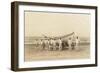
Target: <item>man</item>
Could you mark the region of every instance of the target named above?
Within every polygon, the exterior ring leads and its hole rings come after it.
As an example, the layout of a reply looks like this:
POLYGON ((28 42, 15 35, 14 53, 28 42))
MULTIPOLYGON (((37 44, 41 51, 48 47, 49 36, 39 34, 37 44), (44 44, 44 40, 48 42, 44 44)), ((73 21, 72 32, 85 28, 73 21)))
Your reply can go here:
POLYGON ((76 39, 74 35, 72 38, 72 44, 71 45, 73 51, 75 48, 76 42, 75 38, 76 39))
POLYGON ((43 45, 41 45, 43 50, 45 50, 45 40, 42 40, 41 44, 43 45))
POLYGON ((55 50, 56 43, 54 39, 50 39, 50 49, 55 50))
POLYGON ((77 36, 75 40, 75 44, 76 42, 75 46, 75 50, 79 50, 79 37, 77 36))
POLYGON ((44 49, 43 48, 43 40, 41 38, 40 43, 40 48, 44 49))
POLYGON ((57 41, 58 45, 59 52, 61 49, 62 51, 62 41, 60 37, 57 41))
POLYGON ((72 49, 71 44, 72 46, 72 39, 70 37, 68 40, 68 49, 71 50, 72 49))
POLYGON ((48 39, 45 39, 44 41, 45 45, 45 49, 48 50, 48 48, 49 44, 48 39))

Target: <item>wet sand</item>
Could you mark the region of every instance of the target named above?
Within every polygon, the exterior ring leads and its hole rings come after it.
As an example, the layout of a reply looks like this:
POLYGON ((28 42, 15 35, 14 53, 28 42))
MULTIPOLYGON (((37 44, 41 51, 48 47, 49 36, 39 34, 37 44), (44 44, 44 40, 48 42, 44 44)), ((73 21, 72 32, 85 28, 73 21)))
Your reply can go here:
POLYGON ((25 45, 25 59, 24 57, 25 61, 35 61, 39 60, 37 61, 42 60, 54 60, 67 59, 83 59, 90 58, 90 46, 88 45, 83 45, 79 47, 79 50, 63 50, 61 51, 57 50, 53 51, 43 50, 39 47, 36 47, 32 45, 25 45))

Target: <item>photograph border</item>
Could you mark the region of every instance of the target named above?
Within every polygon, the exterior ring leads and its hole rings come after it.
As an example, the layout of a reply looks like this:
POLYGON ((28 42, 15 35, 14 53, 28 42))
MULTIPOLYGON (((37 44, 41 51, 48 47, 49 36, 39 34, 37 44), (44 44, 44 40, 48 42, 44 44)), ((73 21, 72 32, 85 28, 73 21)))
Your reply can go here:
POLYGON ((47 3, 43 3, 29 2, 24 2, 14 1, 16 2, 12 2, 11 5, 11 70, 16 71, 21 71, 36 70, 43 70, 52 69, 56 69, 71 68, 75 68, 86 67, 90 67, 97 66, 97 39, 98 41, 97 36, 97 6, 91 6, 79 5, 75 5, 63 4, 59 4, 47 3), (21 68, 17 67, 19 66, 18 58, 19 60, 18 53, 19 55, 18 48, 19 44, 18 46, 19 39, 18 41, 19 37, 18 38, 19 34, 19 30, 18 32, 19 26, 18 22, 19 24, 19 15, 18 17, 19 13, 18 15, 19 7, 17 6, 21 5, 28 5, 43 6, 54 7, 58 7, 67 8, 65 7, 72 8, 79 8, 90 9, 94 9, 95 11, 95 64, 91 64, 77 65, 73 65, 67 66, 69 65, 65 66, 67 65, 61 66, 54 66, 50 67, 52 66, 48 67, 42 67, 28 68, 21 68))

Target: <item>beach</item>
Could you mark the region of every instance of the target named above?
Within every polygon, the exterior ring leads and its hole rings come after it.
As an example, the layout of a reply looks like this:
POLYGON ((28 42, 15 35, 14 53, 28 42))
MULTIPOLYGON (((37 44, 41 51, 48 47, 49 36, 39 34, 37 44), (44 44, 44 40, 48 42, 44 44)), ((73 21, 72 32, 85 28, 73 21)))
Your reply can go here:
POLYGON ((79 46, 79 50, 69 50, 67 49, 59 51, 60 50, 50 50, 52 51, 48 50, 44 50, 40 47, 36 47, 33 45, 25 45, 25 50, 24 55, 25 55, 24 59, 27 63, 27 61, 32 61, 47 60, 55 60, 70 59, 86 59, 90 58, 90 45, 88 44, 86 45, 81 45, 79 46))

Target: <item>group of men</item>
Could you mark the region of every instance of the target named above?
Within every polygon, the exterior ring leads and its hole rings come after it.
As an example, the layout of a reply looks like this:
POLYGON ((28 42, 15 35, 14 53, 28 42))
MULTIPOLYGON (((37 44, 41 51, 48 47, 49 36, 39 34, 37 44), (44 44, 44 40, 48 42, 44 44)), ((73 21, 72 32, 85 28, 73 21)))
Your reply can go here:
POLYGON ((60 39, 56 39, 50 38, 52 39, 46 39, 36 40, 36 46, 39 47, 39 46, 44 50, 57 50, 57 49, 61 50, 62 46, 62 40, 60 39))
POLYGON ((76 37, 69 37, 69 38, 65 40, 66 41, 68 45, 62 45, 66 42, 63 42, 63 40, 61 38, 57 39, 52 39, 54 38, 48 39, 43 39, 36 41, 36 44, 38 48, 39 46, 44 50, 63 50, 61 49, 66 48, 70 50, 74 49, 77 50, 79 49, 79 40, 78 36, 76 37))

